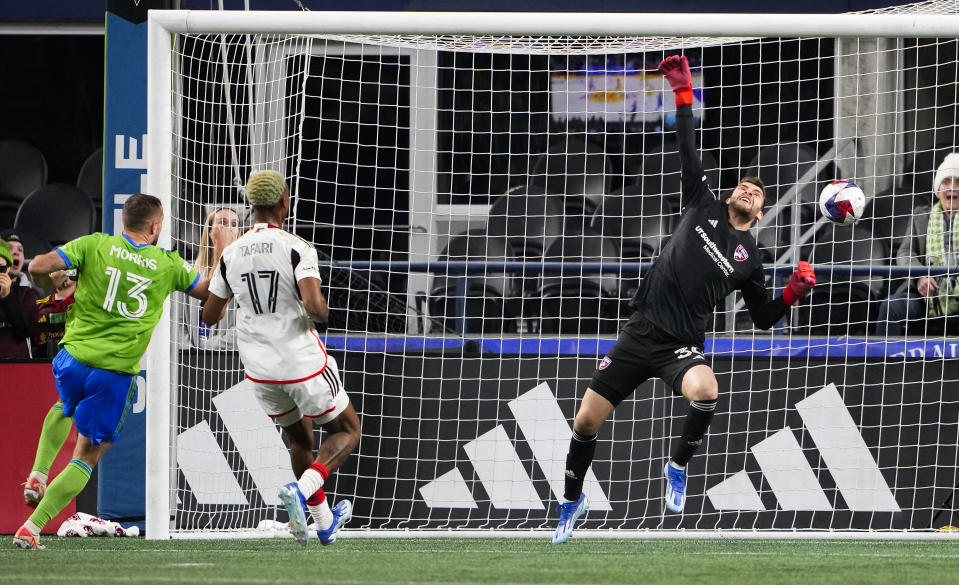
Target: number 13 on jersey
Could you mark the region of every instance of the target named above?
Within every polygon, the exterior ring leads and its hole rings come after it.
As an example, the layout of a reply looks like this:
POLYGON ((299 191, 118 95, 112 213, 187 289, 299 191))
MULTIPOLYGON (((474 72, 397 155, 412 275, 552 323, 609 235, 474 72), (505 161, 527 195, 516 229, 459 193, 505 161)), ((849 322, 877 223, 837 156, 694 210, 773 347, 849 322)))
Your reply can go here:
POLYGON ((114 305, 121 316, 131 319, 138 319, 144 315, 148 307, 148 301, 144 293, 153 281, 135 273, 125 273, 127 282, 131 283, 126 292, 129 298, 136 301, 137 305, 135 310, 131 310, 128 304, 122 301, 116 301, 117 293, 124 273, 115 267, 106 267, 105 273, 110 277, 102 309, 113 313, 114 305))

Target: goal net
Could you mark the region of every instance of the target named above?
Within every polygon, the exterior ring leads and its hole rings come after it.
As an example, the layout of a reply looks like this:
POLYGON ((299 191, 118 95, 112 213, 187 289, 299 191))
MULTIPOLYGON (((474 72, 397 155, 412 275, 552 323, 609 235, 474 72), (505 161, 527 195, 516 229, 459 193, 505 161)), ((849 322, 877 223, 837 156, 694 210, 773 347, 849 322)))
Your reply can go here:
MULTIPOLYGON (((363 425, 359 448, 326 485, 332 499, 353 499, 351 530, 423 533, 507 530, 545 535, 554 525, 574 411, 594 371, 632 311, 630 301, 682 214, 673 97, 656 66, 665 55, 684 53, 692 64, 696 136, 705 174, 716 195, 724 198, 743 176, 759 176, 766 185, 766 213, 753 229, 773 295, 779 295, 798 260, 810 260, 820 282, 813 293, 770 330, 756 330, 737 292, 717 309, 704 349, 720 383, 720 404, 708 436, 691 463, 685 514, 664 511, 662 469, 688 406, 659 380, 644 381, 604 427, 585 488, 592 505, 581 526, 586 534, 777 533, 788 531, 919 535, 956 523, 957 399, 948 389, 959 379, 948 267, 954 265, 951 220, 930 222, 944 171, 936 172, 956 146, 957 26, 957 2, 927 2, 871 13, 830 16, 696 15, 151 12, 149 185, 169 201, 169 245, 202 266, 209 218, 250 227, 241 187, 252 170, 275 169, 285 173, 294 200, 286 228, 316 245, 331 318, 323 337, 363 425), (864 217, 852 226, 833 226, 819 213, 819 190, 835 178, 854 181, 867 196, 864 217), (913 289, 921 276, 940 282, 937 294, 920 298, 913 289)), ((212 330, 199 321, 199 305, 174 298, 160 338, 170 334, 169 350, 153 356, 148 403, 148 521, 151 537, 267 535, 284 532, 276 487, 294 480, 281 433, 256 403, 236 352, 230 317, 212 330)))

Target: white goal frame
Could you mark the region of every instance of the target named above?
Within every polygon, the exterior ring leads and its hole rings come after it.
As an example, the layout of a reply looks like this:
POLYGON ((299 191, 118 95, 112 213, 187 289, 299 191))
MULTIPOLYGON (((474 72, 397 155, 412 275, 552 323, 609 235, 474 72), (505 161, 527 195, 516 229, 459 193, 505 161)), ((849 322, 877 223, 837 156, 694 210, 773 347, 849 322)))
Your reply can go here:
MULTIPOLYGON (((696 36, 747 37, 816 37, 955 38, 959 33, 959 15, 885 14, 726 14, 558 13, 526 13, 324 12, 276 11, 267 12, 181 11, 150 10, 148 24, 148 189, 171 210, 173 170, 172 38, 177 33, 216 34, 392 34, 415 35, 629 36, 646 37, 696 36)), ((168 301, 162 319, 155 331, 147 358, 146 503, 147 538, 170 539, 171 498, 170 485, 172 445, 170 430, 175 361, 170 359, 171 318, 168 301)), ((699 538, 748 537, 910 538, 957 537, 953 534, 890 532, 875 533, 837 532, 798 533, 777 531, 704 534, 700 532, 601 531, 591 536, 652 538, 666 536, 682 536, 699 538)), ((171 247, 171 215, 167 212, 159 245, 171 247)), ((437 536, 436 531, 403 531, 403 535, 437 536)), ((457 531, 450 536, 476 536, 475 532, 457 531)), ((503 536, 502 530, 487 536, 503 536)), ((518 536, 535 534, 517 531, 518 536)))

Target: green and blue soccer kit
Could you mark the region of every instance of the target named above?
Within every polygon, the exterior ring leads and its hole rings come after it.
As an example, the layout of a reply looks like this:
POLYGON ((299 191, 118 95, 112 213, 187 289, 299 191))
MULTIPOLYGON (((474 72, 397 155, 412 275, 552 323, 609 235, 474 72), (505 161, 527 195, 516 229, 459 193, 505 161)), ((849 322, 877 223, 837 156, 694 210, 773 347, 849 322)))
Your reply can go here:
POLYGON ((127 236, 96 233, 78 238, 56 249, 69 267, 78 269, 78 281, 74 307, 68 318, 60 353, 54 361, 53 369, 65 416, 73 417, 79 433, 89 438, 93 444, 116 441, 124 419, 136 397, 135 376, 140 370, 139 362, 149 343, 154 328, 161 317, 164 299, 174 291, 189 292, 199 280, 199 274, 175 252, 167 251, 149 244, 136 244, 127 236))

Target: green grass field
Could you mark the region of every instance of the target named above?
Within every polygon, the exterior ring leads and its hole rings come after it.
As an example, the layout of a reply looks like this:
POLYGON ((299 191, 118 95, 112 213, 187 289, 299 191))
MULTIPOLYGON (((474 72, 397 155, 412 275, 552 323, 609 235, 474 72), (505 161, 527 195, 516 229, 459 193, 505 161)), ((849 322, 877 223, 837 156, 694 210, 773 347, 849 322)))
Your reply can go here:
POLYGON ((44 551, 22 551, 8 544, 0 550, 0 583, 26 583, 237 584, 288 583, 358 584, 363 583, 403 584, 412 583, 477 584, 493 583, 594 584, 748 585, 762 583, 814 585, 871 583, 910 584, 959 583, 959 543, 950 541, 635 540, 576 539, 562 546, 553 546, 545 539, 387 539, 343 538, 333 547, 322 547, 315 541, 303 548, 288 540, 148 541, 143 539, 65 538, 46 537, 44 551))

